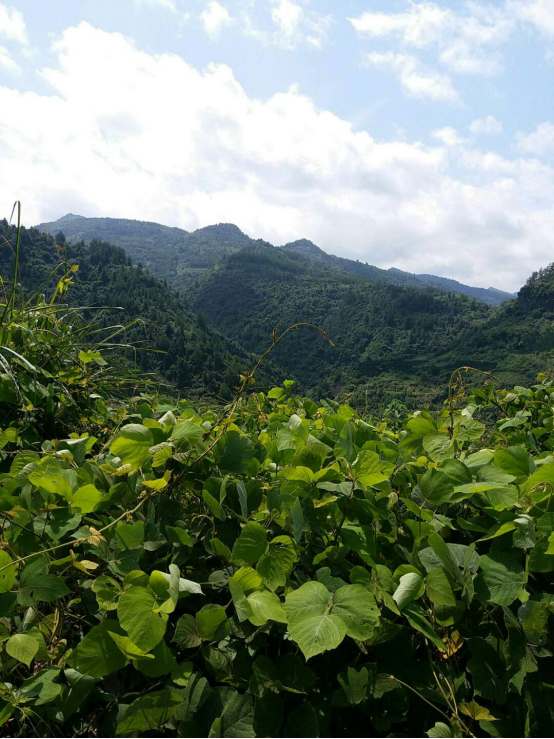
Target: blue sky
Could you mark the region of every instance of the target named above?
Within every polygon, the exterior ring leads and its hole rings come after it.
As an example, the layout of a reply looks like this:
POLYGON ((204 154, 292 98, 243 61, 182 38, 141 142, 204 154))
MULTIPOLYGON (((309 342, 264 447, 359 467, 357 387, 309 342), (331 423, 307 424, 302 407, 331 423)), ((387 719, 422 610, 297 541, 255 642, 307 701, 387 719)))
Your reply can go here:
POLYGON ((67 212, 149 219, 191 229, 221 221, 233 221, 251 235, 279 243, 309 237, 328 251, 379 265, 440 274, 475 284, 517 290, 531 271, 552 261, 551 235, 554 231, 554 109, 554 2, 550 0, 443 1, 371 0, 99 0, 0 0, 0 173, 1 209, 7 214, 14 199, 22 198, 27 224, 55 218, 67 212))

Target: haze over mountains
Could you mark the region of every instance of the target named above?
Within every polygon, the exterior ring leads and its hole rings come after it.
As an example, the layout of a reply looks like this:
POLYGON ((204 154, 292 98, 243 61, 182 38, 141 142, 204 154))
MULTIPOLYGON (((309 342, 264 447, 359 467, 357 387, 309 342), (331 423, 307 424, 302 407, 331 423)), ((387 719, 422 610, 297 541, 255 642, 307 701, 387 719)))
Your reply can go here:
MULTIPOLYGON (((193 283, 202 272, 231 254, 250 246, 272 246, 268 242, 251 239, 233 224, 219 224, 202 228, 192 232, 155 223, 113 218, 88 218, 73 214, 67 214, 56 221, 40 224, 39 228, 47 230, 53 235, 61 230, 70 241, 100 239, 124 247, 134 263, 141 263, 156 275, 165 279, 174 287, 184 287, 193 283)), ((450 279, 428 274, 411 274, 395 268, 386 270, 364 263, 328 254, 307 239, 300 239, 285 245, 280 248, 299 254, 321 266, 366 278, 377 282, 414 287, 430 286, 448 292, 461 294, 476 298, 489 305, 496 306, 516 296, 494 288, 471 287, 450 279)))

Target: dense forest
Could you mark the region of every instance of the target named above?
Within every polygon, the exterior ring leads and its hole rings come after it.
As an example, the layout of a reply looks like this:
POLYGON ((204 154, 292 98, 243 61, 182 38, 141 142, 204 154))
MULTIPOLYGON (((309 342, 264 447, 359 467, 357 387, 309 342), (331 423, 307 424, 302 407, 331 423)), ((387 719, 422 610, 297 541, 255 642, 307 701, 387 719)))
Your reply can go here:
MULTIPOLYGON (((347 397, 357 407, 383 408, 393 399, 411 407, 440 405, 452 369, 465 364, 493 374, 504 384, 526 384, 541 370, 551 367, 553 305, 545 297, 553 276, 549 269, 531 278, 518 297, 493 307, 474 297, 405 280, 403 273, 383 270, 328 255, 310 242, 297 242, 278 248, 264 242, 253 242, 233 226, 218 225, 189 234, 155 224, 113 219, 88 219, 70 216, 61 220, 72 234, 111 233, 130 253, 94 239, 88 244, 59 235, 56 241, 65 259, 79 264, 71 299, 81 304, 122 306, 121 322, 140 319, 126 335, 137 348, 140 367, 158 372, 182 390, 215 391, 229 397, 240 361, 249 354, 263 352, 275 327, 310 321, 326 331, 333 344, 313 332, 307 342, 302 328, 275 350, 273 362, 281 367, 273 376, 285 373, 306 391, 328 397, 347 397), (90 249, 110 253, 107 258, 91 257, 90 249), (401 284, 392 284, 388 276, 398 274, 401 284), (169 353, 160 355, 144 350, 148 347, 169 353), (149 270, 168 278, 156 279, 149 270), (140 260, 132 267, 128 260, 140 260)), ((61 257, 45 231, 23 230, 22 268, 25 278, 40 281, 61 257)))
POLYGON ((190 292, 191 304, 204 312, 208 321, 252 351, 260 351, 274 324, 290 325, 301 318, 322 326, 336 344, 334 348, 314 337, 308 342, 300 335, 294 336, 275 352, 277 360, 288 373, 294 372, 303 385, 326 395, 351 390, 370 378, 389 372, 402 381, 409 382, 415 378, 428 386, 436 383, 439 370, 433 359, 457 343, 467 323, 486 318, 487 308, 484 304, 461 296, 371 282, 346 273, 333 272, 314 264, 300 256, 270 247, 254 247, 238 252, 204 274, 190 292))

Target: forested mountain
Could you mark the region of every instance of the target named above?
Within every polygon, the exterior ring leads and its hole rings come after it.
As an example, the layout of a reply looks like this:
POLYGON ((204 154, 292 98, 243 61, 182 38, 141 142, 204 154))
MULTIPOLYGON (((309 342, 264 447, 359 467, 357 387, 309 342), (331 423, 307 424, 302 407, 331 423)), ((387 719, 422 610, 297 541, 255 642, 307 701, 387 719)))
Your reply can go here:
MULTIPOLYGON (((336 347, 306 327, 288 336, 272 356, 276 363, 305 390, 333 398, 351 392, 359 402, 386 404, 394 397, 412 406, 423 403, 435 404, 442 397, 451 372, 462 364, 496 373, 504 383, 518 384, 531 381, 538 370, 550 369, 550 351, 554 344, 554 279, 550 269, 534 275, 518 297, 494 309, 472 297, 427 286, 421 279, 438 280, 432 276, 417 276, 395 270, 384 270, 327 254, 306 239, 279 247, 250 240, 234 226, 222 224, 190 233, 153 224, 113 219, 88 219, 72 216, 50 225, 51 232, 61 225, 74 239, 98 233, 115 236, 134 259, 163 275, 187 297, 180 302, 171 290, 140 267, 130 267, 120 250, 112 250, 120 266, 110 270, 108 261, 91 267, 91 253, 112 248, 93 240, 88 248, 81 242, 66 243, 64 251, 81 265, 74 294, 77 299, 125 304, 128 317, 149 316, 148 301, 142 298, 146 285, 157 285, 160 312, 149 337, 142 330, 141 340, 153 339, 155 347, 171 351, 171 358, 153 354, 146 366, 155 366, 180 385, 190 384, 197 375, 211 389, 219 381, 226 389, 237 374, 236 354, 263 351, 275 326, 310 321, 326 330, 336 347), (193 328, 189 347, 178 337, 177 356, 174 360, 173 314, 181 315, 193 328), (203 319, 226 339, 204 327, 203 319), (212 351, 210 341, 217 343, 217 351, 212 351), (223 362, 225 350, 232 361, 223 362), (173 362, 186 367, 175 370, 173 362)), ((36 239, 39 231, 27 231, 36 239)))
POLYGON ((141 264, 156 276, 167 280, 170 285, 182 289, 193 283, 202 272, 227 256, 255 242, 232 224, 221 224, 203 228, 191 233, 181 229, 164 226, 156 223, 114 218, 86 218, 77 215, 69 214, 54 222, 41 224, 37 227, 53 236, 62 231, 70 242, 98 239, 123 247, 134 264, 141 264))
POLYGON ((497 373, 503 381, 518 383, 531 380, 540 369, 548 369, 551 364, 549 353, 554 346, 554 270, 546 270, 531 279, 531 285, 522 290, 522 297, 497 308, 489 308, 479 301, 464 296, 368 281, 353 275, 329 270, 297 254, 270 247, 255 247, 238 252, 204 274, 190 293, 191 305, 203 312, 210 323, 251 351, 258 352, 263 346, 264 339, 275 324, 288 325, 300 320, 313 322, 325 329, 336 344, 334 349, 320 337, 297 332, 276 350, 276 362, 308 387, 323 395, 354 391, 358 397, 366 391, 385 400, 396 397, 408 402, 434 402, 442 394, 450 373, 459 366, 466 365, 497 373))
MULTIPOLYGON (((61 300, 75 306, 105 306, 120 307, 124 310, 85 311, 85 315, 104 327, 116 324, 125 325, 140 319, 119 336, 121 341, 132 344, 136 351, 128 351, 129 361, 136 361, 143 370, 161 375, 187 394, 214 391, 230 398, 240 371, 250 368, 253 360, 238 345, 207 326, 204 321, 191 310, 184 299, 171 290, 166 283, 139 266, 133 266, 124 249, 96 239, 86 245, 81 241, 69 244, 61 234, 56 240, 35 228, 21 230, 20 279, 27 293, 42 287, 49 294, 65 270, 76 264, 79 269, 68 276, 72 282, 61 300)), ((12 272, 15 228, 0 220, 0 273, 4 278, 12 272)))
MULTIPOLYGON (((69 213, 57 221, 41 224, 40 228, 45 229, 54 235, 61 230, 70 241, 101 239, 124 247, 134 263, 141 263, 157 276, 168 280, 170 285, 180 289, 188 287, 206 269, 214 265, 230 254, 234 253, 247 246, 271 246, 266 241, 250 239, 233 224, 220 224, 199 229, 191 233, 178 228, 172 228, 155 223, 113 218, 87 218, 69 213)), ((352 274, 375 281, 419 288, 431 286, 447 292, 463 294, 479 299, 489 305, 498 305, 515 296, 499 290, 470 287, 453 280, 426 274, 415 275, 393 268, 386 270, 361 262, 328 254, 310 241, 302 239, 283 245, 283 249, 297 253, 327 268, 352 274)))
POLYGON ((511 294, 494 288, 483 288, 467 286, 455 280, 427 274, 413 274, 394 268, 386 270, 361 262, 328 254, 308 240, 302 239, 285 245, 281 248, 301 255, 316 263, 331 269, 345 272, 376 281, 390 284, 420 288, 424 285, 432 287, 448 292, 466 295, 477 299, 491 306, 496 306, 515 297, 511 294))
POLYGON ((305 385, 324 395, 333 395, 362 387, 368 378, 387 377, 395 380, 395 390, 387 393, 389 398, 396 395, 408 400, 413 394, 430 400, 444 379, 438 377, 444 368, 435 359, 457 345, 468 324, 486 320, 490 309, 480 302, 460 296, 375 282, 318 266, 299 255, 271 247, 254 247, 237 253, 204 274, 190 292, 191 304, 206 315, 207 320, 225 334, 237 340, 247 349, 256 352, 262 349, 269 333, 276 324, 287 326, 298 321, 309 321, 321 326, 337 345, 333 349, 322 337, 310 334, 306 328, 290 336, 276 351, 276 362, 305 385))
POLYGON ((516 294, 509 293, 492 287, 484 288, 468 286, 455 280, 434 275, 428 274, 413 274, 391 268, 390 272, 394 272, 398 275, 413 277, 418 281, 428 286, 434 287, 443 290, 447 292, 458 293, 472 297, 482 301, 492 306, 497 306, 516 297, 516 294))

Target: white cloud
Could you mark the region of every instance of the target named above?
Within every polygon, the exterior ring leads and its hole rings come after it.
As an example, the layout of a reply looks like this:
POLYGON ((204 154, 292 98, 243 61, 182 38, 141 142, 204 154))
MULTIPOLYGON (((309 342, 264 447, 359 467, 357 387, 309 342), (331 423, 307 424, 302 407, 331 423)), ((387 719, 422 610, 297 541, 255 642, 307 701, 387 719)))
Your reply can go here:
POLYGON ((549 38, 554 40, 554 5, 552 0, 508 0, 507 5, 509 11, 521 20, 534 25, 539 32, 549 38))
POLYGON ((21 68, 17 62, 13 58, 9 51, 4 47, 0 45, 0 68, 11 74, 21 74, 21 68))
POLYGON ((459 96, 449 77, 431 68, 425 67, 415 56, 403 54, 395 54, 389 51, 385 53, 373 52, 366 55, 366 59, 369 64, 380 69, 393 71, 397 76, 406 94, 412 97, 455 102, 459 101, 459 96))
POLYGON ((200 15, 204 28, 209 37, 215 40, 219 37, 221 32, 224 27, 230 24, 232 20, 227 8, 215 0, 211 0, 207 4, 204 10, 200 15))
POLYGON ((82 25, 66 30, 56 48, 57 61, 41 74, 53 93, 23 92, 0 86, 0 110, 10 110, 10 116, 0 116, 0 200, 6 213, 15 199, 22 199, 26 225, 58 217, 67 212, 151 220, 191 229, 219 222, 234 222, 250 235, 280 244, 305 236, 330 252, 380 265, 447 275, 468 283, 517 290, 531 271, 552 261, 550 238, 554 228, 554 169, 535 158, 507 159, 461 145, 447 148, 416 143, 376 141, 367 131, 354 132, 351 123, 316 105, 293 88, 265 99, 249 97, 226 65, 211 65, 200 71, 175 54, 150 55, 141 51, 123 36, 82 25))
POLYGON ((23 14, 14 7, 10 7, 0 2, 0 36, 8 40, 24 45, 28 45, 28 38, 25 20, 23 14))
POLYGON ((518 133, 516 136, 517 145, 520 150, 525 153, 540 156, 554 154, 554 125, 549 122, 544 122, 539 125, 535 131, 529 134, 518 133))
MULTIPOLYGON (((515 32, 531 28, 550 41, 554 40, 554 0, 504 0, 500 2, 485 2, 481 0, 467 0, 459 11, 428 0, 407 0, 407 9, 402 12, 363 12, 360 16, 347 18, 362 38, 393 41, 400 45, 400 49, 425 50, 436 55, 436 63, 447 67, 449 71, 457 74, 496 75, 504 71, 502 48, 515 32)), ((546 48, 546 57, 550 62, 554 57, 553 48, 546 48)))
POLYGON ((452 127, 449 126, 436 130, 432 133, 432 137, 440 141, 447 147, 459 146, 467 142, 466 140, 460 137, 457 131, 452 127))
POLYGON ((495 116, 490 115, 485 118, 475 120, 469 124, 468 129, 473 133, 477 135, 484 134, 501 134, 503 131, 503 124, 494 117, 495 116))
POLYGON ((320 49, 328 40, 327 30, 331 22, 331 16, 323 15, 309 9, 305 9, 300 3, 289 0, 270 0, 274 6, 271 12, 271 18, 276 30, 273 36, 274 42, 281 47, 288 49, 294 49, 302 43, 306 43, 320 49))
POLYGON ((402 46, 421 50, 430 47, 435 48, 440 62, 455 73, 484 74, 495 74, 501 71, 502 65, 497 47, 506 41, 513 29, 514 21, 500 10, 476 3, 468 3, 468 12, 462 15, 449 8, 444 8, 433 2, 411 2, 406 11, 401 13, 364 12, 360 17, 348 19, 360 35, 371 38, 396 38, 402 46))

